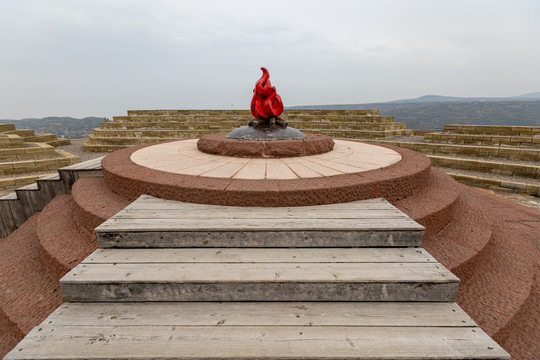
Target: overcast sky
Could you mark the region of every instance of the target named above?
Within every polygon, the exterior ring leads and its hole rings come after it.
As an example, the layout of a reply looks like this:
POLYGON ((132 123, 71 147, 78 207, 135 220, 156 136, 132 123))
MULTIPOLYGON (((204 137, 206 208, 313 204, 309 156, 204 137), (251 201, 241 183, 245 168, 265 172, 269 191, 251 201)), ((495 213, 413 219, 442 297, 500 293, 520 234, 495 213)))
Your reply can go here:
POLYGON ((286 106, 300 105, 378 102, 434 94, 452 96, 509 96, 540 91, 540 0, 511 0, 505 1, 443 0, 303 1, 260 1, 76 0, 54 1, 0 0, 0 118, 59 116, 79 117, 124 115, 128 109, 144 109, 249 108, 253 87, 261 74, 260 67, 265 65, 286 106))

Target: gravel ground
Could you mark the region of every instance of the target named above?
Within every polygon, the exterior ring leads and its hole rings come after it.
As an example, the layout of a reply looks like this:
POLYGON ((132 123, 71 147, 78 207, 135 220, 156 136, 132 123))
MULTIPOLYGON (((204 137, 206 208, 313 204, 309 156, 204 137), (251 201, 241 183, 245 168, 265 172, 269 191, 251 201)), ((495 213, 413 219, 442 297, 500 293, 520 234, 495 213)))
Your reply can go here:
POLYGON ((71 139, 71 145, 63 146, 57 148, 66 151, 72 154, 80 157, 81 161, 85 161, 104 156, 109 152, 85 152, 84 148, 83 143, 86 139, 71 139))

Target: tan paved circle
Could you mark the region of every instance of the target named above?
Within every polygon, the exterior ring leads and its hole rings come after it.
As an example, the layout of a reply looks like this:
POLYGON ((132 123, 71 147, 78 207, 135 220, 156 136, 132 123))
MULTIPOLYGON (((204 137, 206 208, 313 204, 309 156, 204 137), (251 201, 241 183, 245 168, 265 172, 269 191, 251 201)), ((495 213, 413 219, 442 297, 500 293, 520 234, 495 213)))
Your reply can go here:
POLYGON ((143 148, 134 152, 131 156, 131 160, 138 165, 153 169, 172 173, 217 178, 254 179, 294 179, 313 178, 361 172, 383 168, 399 162, 402 158, 400 154, 395 151, 379 146, 344 140, 335 140, 335 145, 333 150, 327 153, 309 156, 285 158, 241 158, 215 155, 203 153, 197 149, 197 139, 189 139, 160 144, 143 148))

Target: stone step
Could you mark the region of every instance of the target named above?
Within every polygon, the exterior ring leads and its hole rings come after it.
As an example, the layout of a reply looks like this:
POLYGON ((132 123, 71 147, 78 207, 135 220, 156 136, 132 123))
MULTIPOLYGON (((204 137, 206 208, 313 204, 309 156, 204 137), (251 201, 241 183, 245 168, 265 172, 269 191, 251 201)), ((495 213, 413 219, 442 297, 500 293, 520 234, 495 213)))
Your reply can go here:
POLYGON ((478 159, 470 158, 461 158, 452 156, 446 156, 428 155, 432 162, 433 166, 445 168, 466 170, 478 172, 515 176, 540 179, 540 166, 525 164, 513 163, 498 161, 491 161, 479 158, 478 159))
POLYGON ((18 135, 2 133, 1 135, 0 133, 0 148, 19 148, 24 147, 24 142, 23 138, 18 135))
POLYGON ((19 148, 0 148, 0 162, 9 161, 23 160, 43 158, 49 158, 58 155, 53 147, 45 143, 27 143, 19 148))
POLYGON ((47 143, 56 141, 57 139, 56 135, 52 134, 34 134, 36 135, 29 136, 25 136, 23 137, 25 142, 42 142, 47 143))
POLYGON ((429 170, 429 176, 424 187, 411 195, 396 201, 393 204, 414 220, 425 227, 424 239, 429 239, 452 222, 455 215, 456 203, 459 197, 461 186, 441 170, 431 167, 429 170))
MULTIPOLYGON (((219 130, 231 129, 246 125, 248 121, 229 120, 215 119, 211 118, 206 121, 202 120, 196 121, 160 121, 148 122, 140 121, 136 122, 132 121, 118 121, 103 123, 101 125, 101 130, 110 130, 137 131, 176 129, 176 130, 197 129, 208 127, 219 130)), ((291 120, 289 125, 297 128, 301 128, 308 132, 310 128, 325 129, 354 129, 358 130, 362 129, 369 130, 392 130, 405 129, 407 124, 401 123, 379 123, 355 121, 356 120, 344 121, 320 122, 291 120)))
POLYGON ((435 133, 429 133, 424 135, 424 141, 432 143, 440 143, 459 144, 470 145, 493 146, 525 148, 540 148, 540 136, 514 136, 492 135, 460 134, 449 134, 439 132, 435 133))
POLYGON ((56 150, 54 157, 45 157, 28 160, 17 160, 1 162, 0 165, 0 175, 15 175, 27 173, 40 172, 55 170, 74 163, 80 162, 80 157, 73 155, 61 150, 56 150))
MULTIPOLYGON (((97 136, 93 134, 89 134, 88 138, 89 138, 90 143, 108 145, 127 145, 131 146, 141 144, 151 143, 184 138, 193 138, 197 137, 199 132, 204 132, 197 130, 188 130, 188 132, 197 132, 197 134, 186 133, 183 137, 179 136, 171 137, 138 137, 134 136, 128 137, 119 137, 97 136)), ((210 133, 210 131, 206 131, 206 133, 210 133)))
POLYGON ((83 141, 83 145, 86 152, 111 152, 122 149, 130 147, 131 145, 126 144, 122 145, 100 144, 96 142, 97 143, 92 143, 91 140, 83 141))
POLYGON ((452 169, 447 169, 447 174, 449 175, 457 181, 472 187, 487 189, 494 191, 500 191, 508 193, 512 193, 524 194, 532 196, 536 196, 540 195, 540 184, 536 181, 531 180, 529 183, 525 182, 510 181, 508 180, 491 177, 485 175, 481 172, 470 171, 466 174, 452 172, 452 169))
POLYGON ((503 126, 481 125, 444 125, 443 130, 444 133, 453 134, 463 134, 492 135, 515 136, 540 136, 540 126, 503 126))
POLYGON ((311 249, 235 249, 217 248, 213 249, 129 249, 109 249, 94 253, 63 277, 60 281, 64 301, 88 302, 111 301, 341 301, 433 301, 440 302, 455 301, 459 279, 421 249, 401 249, 375 248, 369 249, 333 248, 311 249))
POLYGON ((54 147, 57 147, 69 145, 71 144, 71 140, 68 138, 63 138, 59 139, 47 140, 46 143, 54 147))
MULTIPOLYGON (((198 124, 207 122, 218 123, 224 122, 244 125, 254 118, 251 114, 245 115, 210 114, 211 115, 190 115, 168 116, 113 116, 114 121, 109 123, 121 122, 128 123, 139 123, 143 122, 148 124, 166 122, 174 122, 187 123, 194 127, 198 124)), ((282 116, 293 126, 297 128, 296 124, 300 123, 317 124, 329 124, 343 122, 351 124, 355 122, 377 124, 393 124, 395 121, 394 117, 357 115, 313 115, 309 114, 303 115, 290 115, 286 114, 282 116)))
POLYGON ((29 141, 25 139, 28 137, 34 136, 34 130, 28 129, 17 129, 13 130, 3 132, 6 134, 11 134, 20 136, 27 141, 29 141))
POLYGON ((242 207, 196 204, 161 199, 142 194, 138 199, 95 229, 101 247, 244 247, 412 247, 421 245, 424 228, 385 200, 381 198, 339 204, 297 207, 242 207))
POLYGON ((488 146, 468 145, 441 144, 433 143, 411 142, 403 142, 397 141, 381 140, 380 143, 395 145, 420 152, 426 154, 432 154, 436 155, 445 154, 462 154, 472 156, 508 159, 512 160, 535 161, 540 161, 540 149, 509 147, 488 146))
POLYGON ((106 220, 131 203, 127 199, 115 193, 108 188, 105 183, 103 177, 81 177, 74 183, 71 191, 75 204, 72 219, 80 226, 93 233, 94 228, 98 226, 106 220))
MULTIPOLYGON (((90 143, 94 144, 113 145, 134 145, 164 141, 169 140, 200 137, 209 134, 214 133, 220 129, 192 129, 176 131, 166 130, 117 131, 106 129, 95 129, 95 133, 88 136, 90 143)), ((402 129, 378 131, 374 130, 326 129, 321 129, 313 128, 305 129, 299 128, 299 130, 317 134, 324 134, 332 137, 343 138, 374 139, 385 139, 397 136, 401 136, 412 135, 413 130, 402 129)))
POLYGON ((61 306, 9 353, 5 359, 56 359, 60 358, 81 359, 85 358, 100 359, 116 358, 225 359, 253 358, 276 359, 426 359, 428 353, 430 359, 509 359, 508 354, 488 337, 455 303, 360 303, 305 302, 285 303, 204 303, 68 303, 61 306))
MULTIPOLYGON (((190 115, 220 115, 224 114, 239 115, 247 115, 251 116, 250 110, 127 110, 128 116, 167 116, 190 115)), ((296 114, 325 115, 329 114, 340 115, 350 114, 359 115, 377 116, 380 112, 377 110, 315 110, 293 109, 285 109, 283 114, 296 114)))
POLYGON ((92 232, 80 227, 73 219, 74 211, 76 207, 71 195, 58 195, 46 206, 38 217, 36 230, 38 238, 43 254, 45 264, 58 280, 76 265, 78 264, 97 248, 97 243, 92 232))
POLYGON ((9 131, 16 130, 15 125, 13 124, 4 123, 0 123, 0 133, 3 133, 9 131))

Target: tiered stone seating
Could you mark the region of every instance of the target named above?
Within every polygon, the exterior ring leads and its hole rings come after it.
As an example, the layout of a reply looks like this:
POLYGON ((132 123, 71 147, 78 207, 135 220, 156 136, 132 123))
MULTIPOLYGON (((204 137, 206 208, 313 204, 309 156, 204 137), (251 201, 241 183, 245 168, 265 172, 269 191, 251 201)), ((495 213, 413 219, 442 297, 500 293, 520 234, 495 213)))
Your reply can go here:
POLYGON ((507 181, 480 175, 476 176, 451 173, 453 177, 460 181, 473 186, 501 190, 519 192, 534 195, 540 195, 540 185, 537 180, 540 179, 540 126, 495 126, 473 125, 445 125, 442 132, 429 133, 424 136, 425 143, 383 141, 385 142, 421 152, 427 154, 434 166, 450 169, 468 170, 477 173, 490 173, 534 179, 529 182, 525 181, 507 181), (520 163, 522 162, 537 162, 536 164, 520 163))
POLYGON ((71 143, 70 139, 64 138, 58 139, 56 135, 52 134, 48 134, 40 133, 36 134, 33 129, 15 129, 15 126, 12 124, 0 124, 0 132, 4 134, 13 135, 17 135, 21 137, 24 142, 41 143, 45 143, 55 147, 67 145, 71 143))
POLYGON ((442 132, 429 133, 424 136, 425 142, 489 146, 503 146, 525 148, 540 148, 540 127, 528 126, 494 126, 472 125, 445 125, 442 132))
MULTIPOLYGON (((112 151, 134 145, 178 138, 194 138, 211 133, 220 132, 228 132, 235 128, 246 125, 253 118, 249 110, 158 110, 154 111, 128 111, 128 116, 117 116, 113 118, 113 122, 105 122, 89 136, 89 140, 84 144, 86 151, 112 151)), ((335 137, 346 138, 383 139, 400 135, 410 135, 412 130, 407 130, 405 123, 395 123, 393 117, 380 116, 377 110, 286 110, 283 115, 289 122, 291 126, 306 132, 319 133, 335 137)))
POLYGON ((13 124, 0 124, 0 177, 0 189, 12 188, 32 183, 38 178, 44 175, 37 175, 34 173, 43 172, 49 172, 80 161, 79 157, 71 154, 63 150, 55 149, 55 146, 65 145, 70 143, 70 139, 57 139, 56 135, 50 134, 35 134, 33 130, 22 129, 16 130, 13 124), (33 175, 26 175, 31 172, 33 175))

